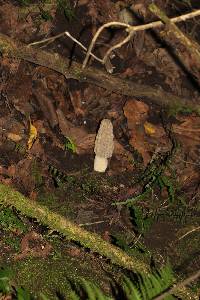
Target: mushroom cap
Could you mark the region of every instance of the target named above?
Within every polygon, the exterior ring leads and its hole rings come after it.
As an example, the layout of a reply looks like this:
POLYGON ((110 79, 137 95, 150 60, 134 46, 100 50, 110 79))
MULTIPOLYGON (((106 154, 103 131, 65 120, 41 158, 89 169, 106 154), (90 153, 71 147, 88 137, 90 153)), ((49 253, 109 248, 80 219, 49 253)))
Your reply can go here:
POLYGON ((97 134, 95 141, 95 146, 94 150, 95 154, 101 157, 108 158, 110 158, 112 155, 114 148, 114 143, 113 126, 110 120, 108 119, 103 119, 101 122, 100 127, 97 134))

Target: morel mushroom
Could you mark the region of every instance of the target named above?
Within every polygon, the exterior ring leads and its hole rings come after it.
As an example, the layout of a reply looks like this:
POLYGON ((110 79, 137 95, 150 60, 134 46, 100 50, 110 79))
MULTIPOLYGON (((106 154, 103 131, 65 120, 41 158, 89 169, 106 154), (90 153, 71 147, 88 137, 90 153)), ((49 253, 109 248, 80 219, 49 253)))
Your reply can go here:
POLYGON ((100 127, 97 134, 95 142, 95 146, 94 151, 96 155, 95 157, 94 164, 94 170, 98 172, 105 172, 106 169, 108 165, 108 158, 111 158, 113 151, 114 147, 114 143, 113 138, 114 140, 113 130, 113 126, 110 120, 104 118, 101 122, 100 127))

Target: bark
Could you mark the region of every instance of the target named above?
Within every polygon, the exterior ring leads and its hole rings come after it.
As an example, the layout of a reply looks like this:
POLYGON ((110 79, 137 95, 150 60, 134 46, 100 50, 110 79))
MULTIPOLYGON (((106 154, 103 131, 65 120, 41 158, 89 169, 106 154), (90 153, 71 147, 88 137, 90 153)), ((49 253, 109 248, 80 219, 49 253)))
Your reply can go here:
POLYGON ((29 47, 21 43, 13 41, 11 38, 0 33, 0 51, 9 56, 26 60, 35 64, 44 66, 52 69, 62 74, 67 78, 75 79, 79 81, 93 84, 106 89, 112 92, 148 101, 157 105, 164 107, 173 105, 181 107, 187 107, 193 110, 200 112, 200 105, 186 98, 177 96, 165 91, 160 88, 154 88, 147 85, 137 84, 132 81, 123 79, 106 73, 94 68, 88 68, 82 69, 81 64, 74 62, 70 66, 70 61, 66 58, 61 57, 58 53, 52 53, 31 47, 29 47))
POLYGON ((193 77, 200 86, 200 45, 190 38, 179 29, 176 24, 171 22, 169 18, 165 14, 165 13, 158 8, 155 4, 151 4, 149 7, 152 12, 162 20, 162 22, 166 24, 165 28, 160 34, 161 39, 165 40, 171 47, 176 56, 178 57, 181 63, 185 68, 193 77))

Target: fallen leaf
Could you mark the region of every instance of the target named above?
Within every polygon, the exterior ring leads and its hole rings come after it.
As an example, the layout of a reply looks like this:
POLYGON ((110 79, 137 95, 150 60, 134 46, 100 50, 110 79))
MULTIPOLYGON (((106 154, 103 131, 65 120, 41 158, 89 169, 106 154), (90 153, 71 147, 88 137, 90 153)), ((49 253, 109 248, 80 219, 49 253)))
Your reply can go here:
POLYGON ((32 121, 30 120, 29 135, 29 140, 28 138, 27 147, 29 151, 32 147, 33 145, 33 144, 37 137, 37 130, 35 126, 32 126, 34 125, 30 122, 32 121))
MULTIPOLYGON (((195 141, 200 142, 200 117, 192 115, 190 116, 184 117, 180 117, 178 118, 180 122, 183 122, 180 124, 173 124, 173 131, 177 134, 184 136, 195 141)), ((190 142, 191 144, 191 141, 190 142)))
POLYGON ((14 259, 17 260, 22 259, 28 256, 37 257, 43 257, 43 258, 49 255, 52 249, 52 247, 50 244, 43 240, 42 236, 34 231, 28 233, 22 238, 21 243, 21 253, 18 254, 14 256, 14 259))
POLYGON ((16 166, 15 165, 11 165, 8 167, 7 174, 9 177, 13 177, 16 173, 16 166))
POLYGON ((17 143, 21 140, 22 140, 22 136, 19 135, 11 132, 7 134, 7 138, 17 143))
POLYGON ((154 135, 156 131, 156 129, 154 125, 146 121, 144 124, 145 133, 148 135, 154 135))
POLYGON ((136 125, 141 124, 145 122, 148 114, 149 109, 148 105, 147 105, 143 102, 132 99, 127 101, 123 109, 124 110, 124 114, 126 117, 127 118, 128 128, 131 129, 135 128, 136 125))
POLYGON ((84 116, 85 113, 82 107, 82 96, 80 91, 72 91, 74 92, 69 91, 70 98, 72 106, 73 106, 74 110, 76 116, 84 116))
POLYGON ((149 162, 151 158, 150 153, 149 155, 150 146, 146 140, 145 141, 145 137, 144 133, 139 132, 135 130, 132 130, 131 133, 131 137, 129 141, 132 146, 141 154, 143 159, 144 165, 147 165, 149 162))

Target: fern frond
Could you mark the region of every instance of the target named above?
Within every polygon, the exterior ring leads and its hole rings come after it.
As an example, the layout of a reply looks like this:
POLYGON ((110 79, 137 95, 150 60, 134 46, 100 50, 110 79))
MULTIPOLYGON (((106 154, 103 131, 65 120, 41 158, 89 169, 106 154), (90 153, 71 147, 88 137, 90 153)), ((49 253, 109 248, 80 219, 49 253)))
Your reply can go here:
POLYGON ((142 296, 139 290, 138 289, 129 278, 125 277, 124 276, 123 287, 124 291, 127 298, 127 300, 142 300, 142 296))
POLYGON ((81 278, 82 286, 87 294, 88 300, 113 300, 113 298, 108 297, 103 293, 101 289, 91 282, 86 280, 83 278, 82 280, 81 278))
MULTIPOLYGON (((152 299, 157 296, 171 286, 173 282, 173 275, 171 267, 167 265, 161 269, 161 270, 153 272, 154 273, 147 275, 149 276, 140 275, 139 280, 139 287, 141 291, 143 300, 148 300, 152 299)), ((168 297, 170 298, 166 298, 169 300, 175 298, 172 296, 168 297)))

